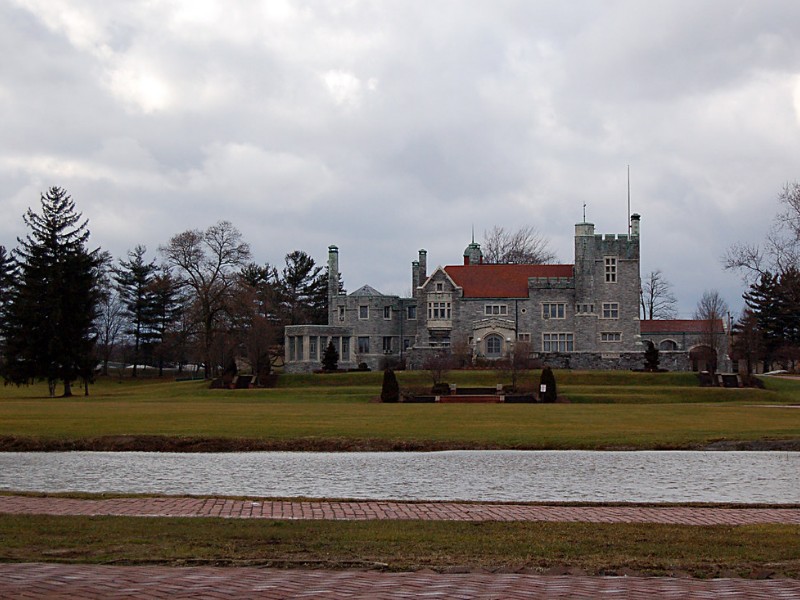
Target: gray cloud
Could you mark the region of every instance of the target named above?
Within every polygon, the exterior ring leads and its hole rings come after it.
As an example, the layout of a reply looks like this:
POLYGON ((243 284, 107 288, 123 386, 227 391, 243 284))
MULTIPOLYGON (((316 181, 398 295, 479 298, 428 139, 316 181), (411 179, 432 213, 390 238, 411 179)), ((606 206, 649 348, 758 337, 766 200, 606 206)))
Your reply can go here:
POLYGON ((0 109, 4 117, 0 149, 1 206, 0 243, 11 246, 24 231, 20 216, 48 185, 66 186, 92 224, 93 241, 119 256, 141 242, 153 251, 179 231, 228 218, 242 230, 260 262, 282 263, 283 254, 300 247, 323 261, 329 243, 339 244, 344 275, 350 290, 367 282, 385 292, 408 293, 409 263, 426 246, 432 265, 458 262, 474 225, 479 236, 493 225, 533 224, 549 238, 562 261, 572 261, 572 229, 587 202, 587 215, 603 233, 626 231, 626 165, 631 164, 633 209, 643 214, 643 272, 660 267, 675 285, 683 314, 690 314, 703 289, 715 287, 736 307, 742 287, 736 275, 722 272, 719 258, 731 241, 759 238, 767 229, 781 184, 797 178, 796 159, 800 150, 800 45, 791 29, 800 16, 800 6, 791 1, 583 1, 566 3, 418 1, 399 3, 270 2, 259 6, 183 0, 162 3, 20 0, 0 5, 0 109))

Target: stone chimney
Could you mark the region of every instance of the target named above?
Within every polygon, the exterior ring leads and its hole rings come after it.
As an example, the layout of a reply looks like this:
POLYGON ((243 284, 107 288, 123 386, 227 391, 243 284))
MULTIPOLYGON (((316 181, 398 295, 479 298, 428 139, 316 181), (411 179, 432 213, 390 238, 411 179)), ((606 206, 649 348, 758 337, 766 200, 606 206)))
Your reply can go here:
POLYGON ((631 237, 636 238, 640 237, 640 221, 641 217, 638 213, 634 213, 631 217, 631 237))

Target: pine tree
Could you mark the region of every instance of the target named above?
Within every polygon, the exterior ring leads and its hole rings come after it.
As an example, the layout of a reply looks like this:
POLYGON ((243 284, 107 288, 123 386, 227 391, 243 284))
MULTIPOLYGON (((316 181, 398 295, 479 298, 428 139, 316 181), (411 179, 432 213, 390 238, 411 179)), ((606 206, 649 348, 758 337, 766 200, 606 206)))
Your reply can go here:
POLYGON ((128 326, 124 332, 132 337, 134 347, 132 376, 136 377, 143 343, 148 341, 154 325, 152 321, 153 309, 153 303, 151 287, 156 270, 155 261, 146 262, 144 258, 147 249, 141 245, 137 245, 133 250, 128 252, 129 261, 121 260, 118 268, 114 268, 114 278, 116 282, 117 289, 124 306, 124 313, 128 320, 128 326))
POLYGON ((85 248, 89 237, 88 223, 75 209, 74 202, 64 189, 52 186, 40 199, 41 214, 29 208, 23 219, 31 231, 24 239, 18 239, 20 246, 15 252, 19 273, 4 330, 6 341, 6 362, 3 373, 6 380, 19 385, 39 378, 48 381, 50 392, 54 396, 56 383, 60 380, 64 386, 64 396, 72 396, 71 384, 81 376, 85 377, 87 366, 92 359, 95 340, 92 329, 96 314, 99 295, 98 280, 102 257, 99 250, 90 252, 85 248))
POLYGON ((153 276, 148 289, 149 299, 146 316, 149 329, 146 340, 156 353, 160 378, 163 374, 165 351, 165 339, 168 333, 179 319, 182 308, 180 296, 180 284, 166 268, 153 276))
POLYGON ((322 357, 322 366, 324 371, 336 371, 338 367, 339 354, 334 346, 332 341, 330 341, 325 350, 322 357))
POLYGON ((16 270, 13 259, 4 246, 0 245, 0 331, 2 331, 2 325, 5 320, 5 315, 10 307, 12 294, 15 282, 16 270))
POLYGON ((281 285, 282 299, 285 315, 285 319, 288 324, 297 324, 309 322, 320 324, 327 322, 327 280, 322 273, 322 267, 317 266, 313 258, 305 252, 296 250, 285 256, 286 267, 282 270, 281 285))

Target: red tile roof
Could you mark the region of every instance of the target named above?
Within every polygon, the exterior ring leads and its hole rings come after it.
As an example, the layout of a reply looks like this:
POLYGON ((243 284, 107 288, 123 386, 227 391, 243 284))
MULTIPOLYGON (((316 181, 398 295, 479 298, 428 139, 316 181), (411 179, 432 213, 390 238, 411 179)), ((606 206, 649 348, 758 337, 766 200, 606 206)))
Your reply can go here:
MULTIPOLYGON (((702 333, 708 331, 708 320, 641 320, 640 325, 641 333, 646 334, 687 333, 702 333)), ((715 332, 720 333, 724 331, 722 320, 716 320, 714 327, 715 332)))
POLYGON ((516 264, 479 264, 471 265, 446 266, 444 270, 463 291, 464 298, 528 298, 528 278, 535 277, 560 278, 570 278, 574 276, 574 265, 538 265, 516 264))

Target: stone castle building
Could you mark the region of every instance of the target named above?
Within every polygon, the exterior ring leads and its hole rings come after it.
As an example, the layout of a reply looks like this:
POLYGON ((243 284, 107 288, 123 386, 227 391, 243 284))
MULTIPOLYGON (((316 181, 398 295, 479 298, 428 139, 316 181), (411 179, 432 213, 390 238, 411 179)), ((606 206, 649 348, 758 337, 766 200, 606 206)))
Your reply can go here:
MULTIPOLYGON (((420 368, 430 353, 467 350, 472 359, 501 359, 521 343, 537 358, 554 367, 626 369, 642 368, 644 348, 639 313, 640 291, 640 216, 633 214, 628 234, 598 234, 590 222, 575 225, 574 264, 484 264, 480 246, 472 241, 464 251, 463 264, 437 267, 428 273, 427 252, 421 249, 411 268, 412 298, 386 295, 367 285, 347 295, 339 293, 339 248, 329 247, 328 325, 287 325, 285 332, 285 359, 287 372, 305 372, 320 369, 323 350, 332 341, 340 355, 339 368, 356 368, 361 362, 376 370, 389 361, 403 359, 409 368, 420 368)), ((687 353, 698 340, 664 327, 645 333, 657 346, 671 353, 668 368, 688 369, 691 365, 687 353)))

